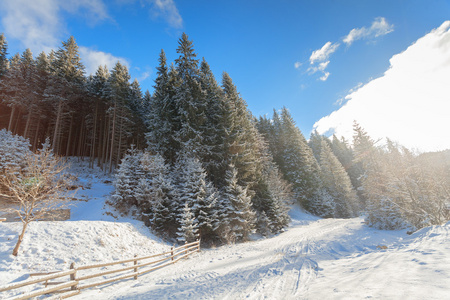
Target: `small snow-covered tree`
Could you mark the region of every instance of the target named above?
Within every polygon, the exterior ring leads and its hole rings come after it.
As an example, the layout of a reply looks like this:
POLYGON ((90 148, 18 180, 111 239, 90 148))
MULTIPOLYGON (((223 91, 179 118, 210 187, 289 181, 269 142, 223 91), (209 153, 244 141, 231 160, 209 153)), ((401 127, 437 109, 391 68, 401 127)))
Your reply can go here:
POLYGON ((253 233, 256 221, 256 216, 252 207, 251 196, 249 195, 247 187, 243 187, 238 184, 238 177, 236 168, 232 165, 230 165, 230 169, 226 172, 226 182, 227 184, 224 188, 223 195, 226 199, 225 203, 229 203, 228 208, 230 209, 227 215, 230 233, 227 239, 230 242, 236 242, 247 241, 251 233, 253 233))
POLYGON ((359 211, 359 205, 356 193, 353 189, 350 179, 339 161, 334 154, 326 141, 322 140, 320 148, 320 161, 322 182, 331 197, 333 198, 335 210, 333 214, 334 217, 343 218, 355 216, 359 211))
POLYGON ((116 174, 114 183, 115 191, 112 198, 116 205, 121 206, 129 206, 137 205, 136 192, 137 187, 140 181, 139 180, 142 175, 143 171, 141 167, 140 162, 142 156, 142 152, 135 149, 136 148, 131 148, 124 157, 120 165, 116 174))
POLYGON ((215 234, 215 223, 218 217, 217 215, 220 210, 217 201, 217 192, 207 178, 206 172, 199 160, 199 159, 187 153, 183 152, 180 156, 177 162, 178 184, 177 183, 179 199, 179 211, 183 208, 184 204, 188 203, 191 210, 198 223, 199 233, 201 236, 202 240, 209 240, 214 238, 215 234))
MULTIPOLYGON (((31 154, 30 148, 30 144, 28 140, 18 135, 14 135, 10 132, 4 129, 0 130, 0 177, 2 177, 8 172, 20 172, 26 168, 25 158, 31 154)), ((0 188, 1 191, 1 185, 0 188)))
POLYGON ((177 239, 179 243, 189 243, 195 241, 198 237, 198 224, 190 208, 188 203, 186 202, 182 212, 179 216, 179 220, 180 226, 177 232, 177 239))
POLYGON ((177 209, 176 203, 174 200, 176 193, 172 178, 167 174, 161 173, 152 178, 151 193, 153 204, 152 212, 151 227, 159 234, 165 237, 173 237, 177 229, 177 217, 176 213, 177 209))

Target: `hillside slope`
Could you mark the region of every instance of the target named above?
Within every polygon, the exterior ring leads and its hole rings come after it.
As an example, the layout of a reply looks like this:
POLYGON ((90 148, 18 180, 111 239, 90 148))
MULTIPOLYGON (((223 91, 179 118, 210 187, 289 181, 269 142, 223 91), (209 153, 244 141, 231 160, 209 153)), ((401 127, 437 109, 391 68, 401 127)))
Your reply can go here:
MULTIPOLYGON (((384 299, 445 299, 450 292, 450 223, 423 229, 409 236, 405 231, 381 231, 367 227, 361 218, 347 219, 319 219, 304 213, 297 207, 291 211, 292 225, 284 232, 272 238, 260 239, 247 243, 204 250, 188 259, 133 280, 128 280, 85 291, 72 299, 293 299, 361 299, 365 298, 384 299)), ((129 258, 135 254, 146 255, 165 251, 171 246, 156 237, 140 222, 125 218, 115 218, 104 213, 109 209, 103 205, 111 188, 110 180, 98 172, 88 171, 78 166, 80 189, 76 196, 86 201, 77 201, 78 206, 73 208, 71 220, 63 222, 38 222, 30 224, 18 258, 10 255, 20 228, 20 223, 0 223, 0 285, 26 280, 31 272, 67 270, 71 262, 81 265, 129 258)), ((13 294, 1 293, 0 298, 13 294)))

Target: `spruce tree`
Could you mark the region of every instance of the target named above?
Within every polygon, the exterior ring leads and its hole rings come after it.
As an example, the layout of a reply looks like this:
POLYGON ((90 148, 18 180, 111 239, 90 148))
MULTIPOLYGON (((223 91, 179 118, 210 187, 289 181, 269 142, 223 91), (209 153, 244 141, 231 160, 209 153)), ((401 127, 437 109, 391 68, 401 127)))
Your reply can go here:
POLYGON ((181 55, 175 60, 177 73, 180 83, 176 88, 176 93, 174 97, 177 110, 177 116, 180 128, 175 133, 175 139, 180 143, 180 147, 193 152, 200 157, 207 151, 204 146, 204 139, 203 135, 206 118, 206 100, 199 81, 198 61, 194 50, 192 41, 189 40, 187 35, 184 32, 179 41, 179 46, 176 51, 181 55))
POLYGON ((238 182, 242 185, 252 187, 256 182, 256 178, 258 165, 257 130, 252 120, 251 115, 247 108, 247 104, 240 96, 235 85, 234 85, 230 76, 224 72, 222 84, 227 110, 224 117, 225 125, 227 129, 227 133, 224 139, 224 143, 225 149, 224 158, 227 165, 233 164, 238 171, 238 182))
POLYGON ((186 202, 183 208, 182 212, 179 216, 179 220, 180 226, 177 232, 177 239, 179 243, 189 243, 195 241, 198 237, 198 225, 190 208, 188 203, 186 202))
POLYGON ((227 163, 225 159, 226 155, 224 145, 228 129, 226 125, 227 108, 222 90, 215 79, 213 74, 207 62, 203 59, 201 63, 199 79, 205 96, 207 108, 206 120, 203 133, 203 143, 205 151, 202 155, 202 160, 209 177, 217 187, 221 187, 223 184, 223 171, 227 168, 227 163))
POLYGON ((6 39, 3 33, 0 36, 0 79, 5 74, 9 67, 9 61, 7 57, 8 54, 7 49, 8 51, 8 47, 6 39))
POLYGON ((152 213, 152 217, 150 226, 159 234, 167 238, 175 236, 177 228, 177 214, 176 216, 177 209, 175 199, 177 193, 173 184, 173 180, 168 172, 162 172, 157 174, 152 178, 151 191, 151 200, 153 204, 152 213))
POLYGON ((121 206, 127 208, 134 206, 138 204, 136 197, 136 192, 139 181, 143 176, 143 169, 141 166, 141 161, 143 153, 134 148, 130 148, 122 160, 120 165, 116 174, 114 183, 115 191, 112 197, 117 206, 121 206))
POLYGON ((79 55, 79 49, 72 35, 66 42, 62 42, 62 46, 54 53, 54 59, 50 59, 51 65, 51 71, 52 75, 50 83, 47 87, 46 93, 55 110, 55 122, 53 131, 52 148, 55 153, 63 153, 65 144, 70 142, 70 135, 63 130, 69 127, 66 124, 70 124, 74 113, 73 109, 83 107, 79 100, 83 98, 82 91, 84 87, 84 68, 79 55), (74 103, 76 100, 78 103, 74 103))
POLYGON ((118 62, 117 62, 111 73, 107 83, 107 93, 109 101, 110 102, 108 112, 110 121, 109 128, 111 137, 109 143, 109 170, 112 171, 113 165, 117 165, 120 159, 128 146, 127 139, 132 133, 132 127, 134 124, 132 120, 132 113, 130 109, 130 96, 131 90, 129 81, 130 77, 127 67, 118 62))
POLYGON ((179 144, 175 139, 175 133, 179 128, 179 121, 177 115, 177 109, 175 103, 175 89, 178 84, 179 79, 176 71, 173 67, 168 68, 165 53, 162 49, 159 59, 159 65, 157 68, 157 76, 154 87, 154 93, 151 102, 147 119, 149 130, 146 136, 148 149, 152 152, 161 154, 167 160, 173 164, 176 160, 176 155, 180 148, 179 144))
POLYGON ((370 173, 376 174, 381 172, 380 165, 378 164, 378 160, 379 154, 378 150, 375 146, 375 142, 359 124, 355 120, 353 127, 354 134, 353 137, 353 151, 354 155, 353 159, 354 173, 357 178, 357 182, 356 185, 359 196, 362 202, 363 208, 366 204, 366 194, 363 187, 364 181, 370 173))
POLYGON ((348 175, 342 165, 333 153, 325 140, 322 140, 321 145, 320 161, 322 181, 329 194, 333 198, 334 208, 333 217, 344 218, 352 217, 357 215, 359 211, 359 205, 357 196, 352 186, 348 175))
POLYGON ((354 188, 358 190, 359 185, 358 178, 360 175, 358 171, 357 166, 353 164, 354 155, 352 149, 344 137, 339 140, 334 134, 332 138, 331 148, 336 157, 337 157, 347 172, 354 188))
POLYGON ((225 175, 227 184, 223 190, 223 196, 226 200, 225 203, 229 203, 229 209, 227 216, 230 231, 227 238, 228 242, 240 242, 249 240, 249 235, 254 232, 254 229, 256 221, 256 216, 252 206, 251 198, 247 187, 244 187, 238 184, 238 180, 237 169, 232 165, 230 165, 228 170, 225 175))
POLYGON ((87 84, 87 88, 90 95, 91 102, 90 103, 90 109, 91 113, 87 116, 87 124, 91 134, 90 165, 93 166, 94 158, 97 157, 99 166, 103 168, 103 164, 106 162, 107 152, 106 148, 107 140, 105 133, 107 130, 107 116, 106 111, 108 106, 107 91, 107 84, 110 74, 106 65, 100 65, 97 70, 94 76, 90 77, 87 84))
POLYGON ((292 185, 294 196, 305 209, 316 214, 322 214, 321 210, 323 198, 323 187, 320 178, 320 168, 318 163, 314 156, 312 151, 300 130, 295 126, 295 122, 286 108, 283 107, 281 117, 281 144, 280 142, 281 151, 280 168, 286 178, 292 185))

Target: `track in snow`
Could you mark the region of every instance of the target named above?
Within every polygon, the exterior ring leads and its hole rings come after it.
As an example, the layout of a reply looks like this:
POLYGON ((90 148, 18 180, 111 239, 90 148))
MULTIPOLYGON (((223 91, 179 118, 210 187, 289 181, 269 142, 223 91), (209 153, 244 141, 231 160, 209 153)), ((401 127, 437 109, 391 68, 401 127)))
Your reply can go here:
POLYGON ((192 258, 150 274, 135 281, 129 281, 81 294, 80 298, 89 299, 94 295, 99 299, 271 299, 318 299, 323 298, 344 299, 356 299, 369 298, 382 299, 399 298, 419 299, 426 295, 428 299, 443 299, 443 295, 449 292, 450 251, 449 234, 450 224, 435 227, 420 231, 412 236, 407 236, 404 231, 382 231, 371 229, 362 224, 362 219, 357 218, 348 220, 336 219, 310 220, 290 228, 285 232, 273 238, 248 243, 205 250, 192 258), (387 250, 377 249, 381 245, 388 246, 387 250))

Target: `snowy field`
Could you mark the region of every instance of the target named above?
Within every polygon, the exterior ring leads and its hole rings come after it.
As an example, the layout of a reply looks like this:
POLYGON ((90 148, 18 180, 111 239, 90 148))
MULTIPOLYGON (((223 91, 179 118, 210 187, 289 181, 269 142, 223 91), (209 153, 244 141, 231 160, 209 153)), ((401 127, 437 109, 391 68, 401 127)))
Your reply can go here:
MULTIPOLYGON (((204 250, 188 259, 138 278, 87 290, 71 299, 305 299, 450 299, 450 223, 423 229, 409 236, 405 231, 381 231, 364 226, 362 218, 346 219, 317 219, 295 208, 291 211, 292 225, 283 233, 268 239, 256 239, 252 242, 204 250)), ((116 218, 106 213, 109 209, 104 203, 112 189, 110 180, 100 172, 89 170, 85 167, 74 167, 82 186, 75 196, 80 199, 72 209, 71 220, 62 222, 37 222, 30 224, 18 257, 10 256, 21 227, 21 223, 0 223, 0 286, 26 280, 29 273, 60 270, 67 270, 71 262, 81 265, 125 259, 137 254, 141 256, 165 251, 172 246, 155 237, 141 222, 122 217, 116 218)), ((1 300, 14 294, 0 293, 1 300)))

